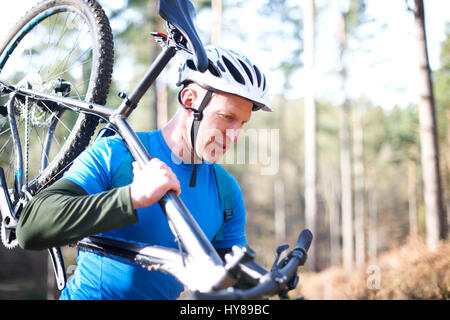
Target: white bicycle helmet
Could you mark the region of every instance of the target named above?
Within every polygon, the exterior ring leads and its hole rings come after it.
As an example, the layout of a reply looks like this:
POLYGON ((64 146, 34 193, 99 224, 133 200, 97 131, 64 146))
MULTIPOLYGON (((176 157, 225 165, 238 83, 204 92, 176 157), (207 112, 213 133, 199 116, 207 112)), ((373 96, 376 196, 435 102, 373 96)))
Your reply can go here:
POLYGON ((253 110, 273 111, 270 105, 267 82, 263 73, 245 56, 235 51, 216 46, 208 46, 206 50, 209 60, 208 70, 203 73, 199 72, 196 67, 192 57, 190 57, 180 66, 179 73, 179 79, 177 86, 185 85, 190 82, 194 82, 208 90, 216 91, 217 90, 237 95, 252 101, 254 104, 253 110))

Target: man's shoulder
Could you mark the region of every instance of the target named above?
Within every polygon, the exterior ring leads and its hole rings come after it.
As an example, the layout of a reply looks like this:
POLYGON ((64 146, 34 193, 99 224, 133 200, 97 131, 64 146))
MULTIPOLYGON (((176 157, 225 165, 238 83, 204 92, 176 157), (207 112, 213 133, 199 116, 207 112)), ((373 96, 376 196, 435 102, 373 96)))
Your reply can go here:
MULTIPOLYGON (((118 134, 114 134, 116 135, 101 137, 97 138, 94 142, 89 148, 91 150, 99 150, 120 149, 128 151, 126 144, 122 137, 118 134)), ((143 132, 136 132, 136 134, 142 143, 148 148, 148 143, 149 145, 151 139, 157 135, 157 131, 147 131, 143 132)))
POLYGON ((216 174, 220 174, 229 179, 236 181, 236 180, 233 175, 229 172, 229 170, 219 163, 212 163, 212 165, 213 169, 216 174))
MULTIPOLYGON (((106 142, 112 144, 123 144, 125 143, 122 137, 121 137, 118 133, 110 136, 99 137, 96 141, 95 143, 104 142, 106 142)), ((156 130, 152 131, 143 131, 135 132, 139 139, 142 139, 151 137, 157 134, 159 132, 156 130)))
POLYGON ((241 190, 238 182, 236 178, 231 174, 227 168, 222 165, 218 163, 214 163, 213 165, 212 163, 214 173, 216 178, 216 182, 217 180, 221 181, 217 183, 227 184, 230 188, 232 188, 233 189, 235 193, 241 193, 241 190))

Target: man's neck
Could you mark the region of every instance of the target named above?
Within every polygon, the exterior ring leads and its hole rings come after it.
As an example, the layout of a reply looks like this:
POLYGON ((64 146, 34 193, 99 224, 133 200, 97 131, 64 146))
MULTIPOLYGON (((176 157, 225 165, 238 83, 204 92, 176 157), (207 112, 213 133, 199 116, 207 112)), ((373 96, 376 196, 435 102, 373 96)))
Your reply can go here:
POLYGON ((175 155, 185 163, 194 163, 194 157, 191 146, 186 137, 185 134, 187 132, 185 126, 186 122, 181 119, 183 115, 179 111, 170 119, 170 121, 160 129, 163 137, 171 152, 175 155))

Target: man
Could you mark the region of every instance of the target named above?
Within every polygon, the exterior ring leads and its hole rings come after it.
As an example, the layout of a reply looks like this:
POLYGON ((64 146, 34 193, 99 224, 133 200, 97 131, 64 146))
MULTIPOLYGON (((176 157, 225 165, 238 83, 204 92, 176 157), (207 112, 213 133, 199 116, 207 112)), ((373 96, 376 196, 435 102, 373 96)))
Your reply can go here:
MULTIPOLYGON (((18 241, 23 248, 38 249, 64 245, 94 234, 133 242, 177 248, 177 244, 157 201, 169 190, 176 191, 216 249, 225 251, 235 245, 246 245, 245 224, 245 210, 241 191, 236 181, 231 176, 235 200, 232 217, 225 225, 221 239, 215 238, 224 221, 217 193, 217 187, 211 163, 219 161, 236 140, 244 124, 250 120, 252 111, 260 109, 271 111, 265 77, 246 57, 233 51, 218 47, 208 47, 207 51, 210 63, 207 73, 199 73, 190 57, 181 67, 178 85, 183 87, 179 94, 180 107, 174 116, 162 129, 148 133, 140 133, 140 139, 146 139, 152 159, 144 168, 126 161, 129 153, 120 137, 101 138, 77 158, 71 167, 59 181, 34 197, 22 212, 17 230, 18 241)), ((103 256, 79 250, 76 272, 62 293, 61 299, 176 299, 183 290, 183 285, 171 276, 157 271, 148 271, 130 262, 103 256)))

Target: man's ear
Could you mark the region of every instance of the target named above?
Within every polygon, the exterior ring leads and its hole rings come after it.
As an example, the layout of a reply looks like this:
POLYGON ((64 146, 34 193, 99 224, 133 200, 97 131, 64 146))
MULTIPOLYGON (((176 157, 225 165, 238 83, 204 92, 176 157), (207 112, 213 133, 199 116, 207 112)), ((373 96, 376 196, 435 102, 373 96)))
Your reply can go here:
POLYGON ((182 89, 179 94, 179 101, 184 107, 191 108, 195 108, 195 102, 197 97, 197 93, 193 89, 188 86, 182 89))

